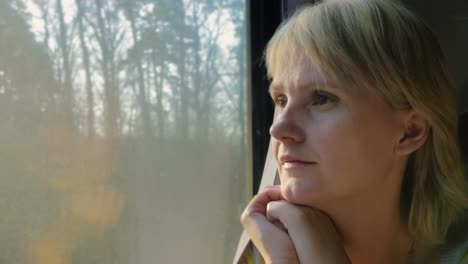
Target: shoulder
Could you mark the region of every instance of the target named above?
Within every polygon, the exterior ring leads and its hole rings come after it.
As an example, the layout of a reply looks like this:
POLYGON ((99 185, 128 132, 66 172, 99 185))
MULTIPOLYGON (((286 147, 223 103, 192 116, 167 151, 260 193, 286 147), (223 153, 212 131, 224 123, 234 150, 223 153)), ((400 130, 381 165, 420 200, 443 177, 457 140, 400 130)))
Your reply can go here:
POLYGON ((468 263, 468 212, 465 212, 464 216, 456 223, 450 228, 447 238, 447 243, 443 247, 441 256, 440 263, 445 264, 451 264, 468 263))

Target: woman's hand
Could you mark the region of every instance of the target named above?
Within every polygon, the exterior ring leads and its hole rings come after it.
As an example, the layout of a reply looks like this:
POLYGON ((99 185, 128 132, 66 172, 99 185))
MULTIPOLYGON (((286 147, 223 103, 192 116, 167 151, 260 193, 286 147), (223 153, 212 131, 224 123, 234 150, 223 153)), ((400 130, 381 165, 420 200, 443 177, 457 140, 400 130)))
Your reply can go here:
POLYGON ((342 246, 340 238, 332 221, 324 212, 307 206, 293 205, 284 200, 280 200, 270 202, 267 207, 267 218, 271 221, 278 221, 282 223, 292 240, 300 263, 337 263, 342 264, 351 263, 342 246))
POLYGON ((340 243, 340 239, 332 222, 327 215, 318 210, 305 206, 292 205, 283 199, 279 186, 269 186, 252 199, 242 215, 241 222, 254 243, 267 263, 344 263, 351 263, 340 243))
POLYGON ((252 241, 266 262, 270 264, 295 264, 299 262, 293 242, 291 238, 278 222, 271 221, 267 219, 267 207, 270 202, 275 201, 283 200, 280 190, 278 186, 269 186, 253 197, 241 216, 241 222, 246 231, 249 235, 252 241))

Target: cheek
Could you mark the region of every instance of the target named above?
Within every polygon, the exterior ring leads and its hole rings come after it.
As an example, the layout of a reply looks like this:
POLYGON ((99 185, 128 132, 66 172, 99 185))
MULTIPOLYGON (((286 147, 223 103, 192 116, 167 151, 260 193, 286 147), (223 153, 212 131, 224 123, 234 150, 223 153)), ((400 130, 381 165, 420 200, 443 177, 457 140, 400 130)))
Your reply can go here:
POLYGON ((357 147, 355 133, 345 122, 328 122, 318 127, 315 133, 311 138, 310 142, 318 154, 319 158, 320 167, 325 176, 336 178, 341 176, 340 175, 345 171, 349 169, 353 163, 352 159, 357 147))
POLYGON ((312 124, 308 126, 307 131, 308 131, 307 135, 309 148, 314 149, 317 154, 318 154, 320 163, 338 161, 343 161, 342 156, 345 156, 354 149, 356 141, 355 140, 356 129, 346 116, 348 115, 343 114, 339 115, 328 116, 318 119, 312 124))
POLYGON ((316 150, 319 155, 324 184, 325 184, 337 193, 341 193, 363 187, 376 180, 385 168, 390 157, 386 154, 390 152, 390 145, 387 136, 389 132, 380 122, 371 121, 361 116, 354 118, 348 116, 345 118, 328 119, 316 127, 315 133, 310 133, 312 147, 316 150))

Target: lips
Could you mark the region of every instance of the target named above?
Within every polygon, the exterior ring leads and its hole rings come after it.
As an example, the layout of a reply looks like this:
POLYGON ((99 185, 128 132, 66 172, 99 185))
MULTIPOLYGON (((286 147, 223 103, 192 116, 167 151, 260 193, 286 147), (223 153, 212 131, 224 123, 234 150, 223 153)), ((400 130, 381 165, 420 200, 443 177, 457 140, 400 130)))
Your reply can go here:
POLYGON ((290 155, 282 155, 280 158, 281 166, 282 164, 283 168, 288 169, 297 168, 312 164, 315 164, 316 162, 309 161, 290 155))

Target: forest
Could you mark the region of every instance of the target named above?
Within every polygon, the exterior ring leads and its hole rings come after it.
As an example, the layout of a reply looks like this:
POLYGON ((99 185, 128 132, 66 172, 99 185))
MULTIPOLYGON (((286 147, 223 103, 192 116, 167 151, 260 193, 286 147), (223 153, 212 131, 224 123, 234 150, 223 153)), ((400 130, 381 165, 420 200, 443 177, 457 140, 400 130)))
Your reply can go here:
POLYGON ((1 0, 0 5, 0 185, 0 263, 66 264, 72 263, 231 263, 241 229, 238 218, 249 196, 249 130, 247 81, 245 1, 239 0, 1 0))

